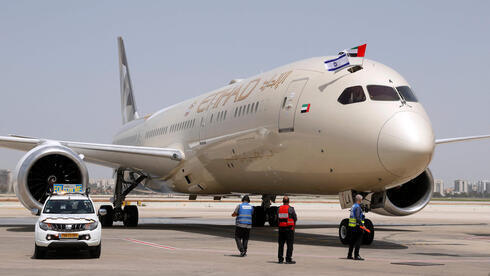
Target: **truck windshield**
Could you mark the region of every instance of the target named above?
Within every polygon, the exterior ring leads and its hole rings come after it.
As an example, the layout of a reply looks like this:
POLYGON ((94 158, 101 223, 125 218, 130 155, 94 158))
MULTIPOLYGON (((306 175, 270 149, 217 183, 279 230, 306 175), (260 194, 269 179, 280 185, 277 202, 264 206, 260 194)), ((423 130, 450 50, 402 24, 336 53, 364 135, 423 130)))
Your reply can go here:
POLYGON ((46 204, 43 213, 56 214, 87 214, 94 213, 94 209, 92 204, 90 200, 49 200, 46 204))

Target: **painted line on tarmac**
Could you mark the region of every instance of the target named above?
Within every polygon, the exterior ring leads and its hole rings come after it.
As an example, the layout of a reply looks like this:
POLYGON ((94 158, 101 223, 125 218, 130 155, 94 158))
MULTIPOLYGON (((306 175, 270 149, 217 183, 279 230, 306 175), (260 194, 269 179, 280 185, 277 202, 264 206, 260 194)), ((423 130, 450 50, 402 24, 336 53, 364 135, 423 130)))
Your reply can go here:
POLYGON ((170 250, 177 250, 177 248, 154 243, 138 240, 127 238, 123 239, 130 242, 131 242, 148 246, 165 249, 170 250))

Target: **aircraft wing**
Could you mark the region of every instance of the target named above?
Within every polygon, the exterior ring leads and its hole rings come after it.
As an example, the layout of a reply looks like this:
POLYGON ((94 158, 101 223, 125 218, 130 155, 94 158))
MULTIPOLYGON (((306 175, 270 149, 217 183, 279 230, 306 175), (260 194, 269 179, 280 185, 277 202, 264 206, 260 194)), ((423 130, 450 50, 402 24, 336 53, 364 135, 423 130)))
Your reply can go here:
POLYGON ((184 153, 180 150, 176 149, 119 145, 109 144, 101 144, 41 139, 29 137, 15 136, 10 137, 0 136, 0 147, 14 149, 24 151, 29 151, 37 146, 51 141, 56 142, 71 149, 77 153, 83 155, 84 161, 113 168, 131 168, 162 176, 167 175, 184 160, 184 153))
POLYGON ((454 138, 440 139, 436 139, 435 143, 438 144, 450 143, 457 142, 473 140, 486 139, 490 138, 490 135, 482 135, 478 136, 474 136, 462 137, 454 138))

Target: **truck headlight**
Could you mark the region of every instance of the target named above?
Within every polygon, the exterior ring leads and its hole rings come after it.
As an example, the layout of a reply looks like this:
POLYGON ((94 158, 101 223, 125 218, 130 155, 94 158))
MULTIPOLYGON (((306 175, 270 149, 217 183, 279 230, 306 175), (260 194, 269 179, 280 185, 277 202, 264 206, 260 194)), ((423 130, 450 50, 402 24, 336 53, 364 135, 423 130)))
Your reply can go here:
POLYGON ((48 230, 52 230, 52 225, 49 223, 45 223, 41 221, 39 223, 39 227, 43 230, 47 231, 48 230))
POLYGON ((85 224, 85 230, 93 230, 97 228, 98 224, 98 222, 96 221, 93 222, 85 224))

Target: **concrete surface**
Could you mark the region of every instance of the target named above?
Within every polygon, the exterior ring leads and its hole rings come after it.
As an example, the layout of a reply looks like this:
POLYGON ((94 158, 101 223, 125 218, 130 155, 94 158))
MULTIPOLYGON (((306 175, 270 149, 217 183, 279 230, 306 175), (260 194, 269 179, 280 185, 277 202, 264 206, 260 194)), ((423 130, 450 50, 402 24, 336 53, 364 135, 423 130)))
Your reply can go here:
POLYGON ((345 259, 347 250, 338 240, 338 223, 348 214, 335 203, 320 203, 316 200, 308 201, 292 198, 299 217, 294 252, 295 265, 277 264, 276 229, 268 227, 252 229, 248 257, 238 258, 233 236, 234 232, 234 220, 230 215, 238 201, 228 200, 224 202, 198 201, 144 202, 144 206, 140 207, 140 227, 131 229, 123 227, 119 222, 112 228, 104 229, 101 259, 90 259, 86 252, 63 251, 50 253, 47 259, 37 260, 32 258, 34 246, 33 233, 35 218, 17 202, 0 202, 0 275, 78 275, 82 273, 90 275, 244 275, 335 275, 353 273, 367 275, 490 275, 490 204, 486 202, 434 202, 418 214, 406 217, 385 217, 370 213, 366 216, 374 222, 376 229, 375 241, 372 245, 361 248, 361 254, 366 260, 362 262, 345 259))

